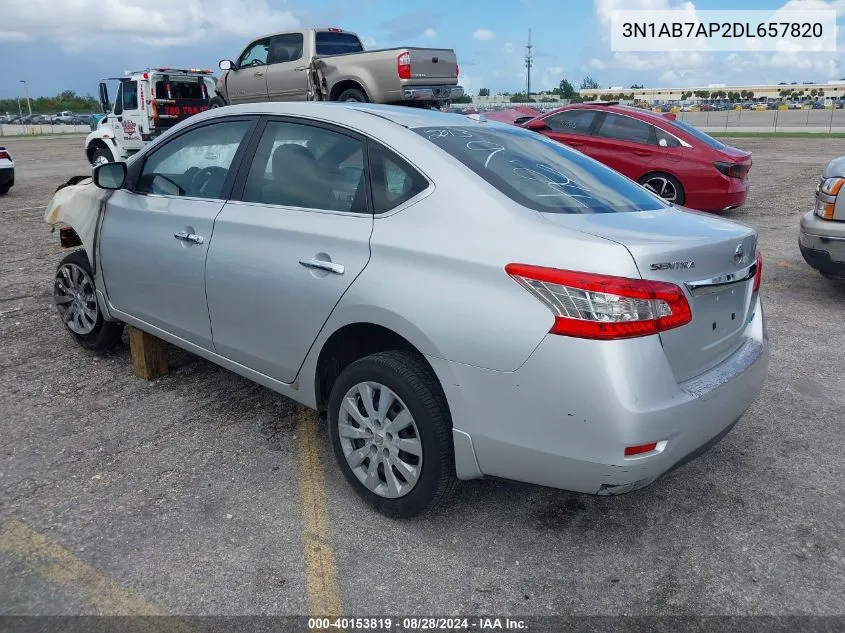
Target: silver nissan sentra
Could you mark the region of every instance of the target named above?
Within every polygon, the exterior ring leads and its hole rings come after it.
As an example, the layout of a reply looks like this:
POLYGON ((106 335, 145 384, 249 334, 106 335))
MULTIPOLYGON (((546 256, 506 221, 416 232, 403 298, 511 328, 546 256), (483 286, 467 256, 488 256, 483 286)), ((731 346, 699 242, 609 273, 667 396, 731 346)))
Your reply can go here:
POLYGON ((151 333, 326 414, 335 456, 350 485, 379 511, 391 516, 414 516, 445 500, 457 480, 491 476, 607 496, 637 490, 722 439, 759 394, 768 368, 768 340, 759 290, 762 264, 755 231, 741 224, 676 207, 594 160, 531 131, 471 117, 404 107, 327 103, 262 103, 213 109, 182 122, 126 162, 95 167, 93 182, 73 182, 56 193, 46 219, 66 225, 67 244, 81 244, 57 266, 54 298, 67 330, 85 347, 101 352, 118 342, 124 323, 151 333))

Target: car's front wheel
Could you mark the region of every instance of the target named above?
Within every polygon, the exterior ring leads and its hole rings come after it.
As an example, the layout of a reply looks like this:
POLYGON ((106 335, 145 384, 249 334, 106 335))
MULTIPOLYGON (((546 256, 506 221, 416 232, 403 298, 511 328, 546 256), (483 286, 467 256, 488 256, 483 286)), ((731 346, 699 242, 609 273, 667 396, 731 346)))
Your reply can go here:
POLYGON ((429 368, 414 354, 404 351, 388 351, 371 355, 354 362, 344 369, 333 385, 328 406, 328 422, 335 456, 346 478, 360 496, 384 515, 399 518, 413 517, 435 507, 448 497, 456 484, 450 415, 445 396, 429 368))
POLYGON ((92 156, 91 163, 93 167, 115 161, 112 153, 108 148, 104 147, 98 147, 94 152, 92 156))
POLYGON ((120 341, 124 325, 120 322, 104 320, 97 301, 94 279, 86 252, 81 249, 67 255, 58 265, 54 280, 54 302, 65 327, 82 347, 97 352, 106 352, 120 341))

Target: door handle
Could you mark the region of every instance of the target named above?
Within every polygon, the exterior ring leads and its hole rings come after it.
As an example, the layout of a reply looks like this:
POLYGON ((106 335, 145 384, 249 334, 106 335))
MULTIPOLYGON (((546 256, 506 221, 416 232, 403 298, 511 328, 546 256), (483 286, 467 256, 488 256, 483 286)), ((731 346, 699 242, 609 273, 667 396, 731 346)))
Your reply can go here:
POLYGON ((644 150, 635 150, 634 153, 635 155, 644 157, 651 156, 652 152, 644 150))
POLYGON ((182 231, 174 234, 174 238, 175 238, 181 241, 194 243, 198 244, 202 244, 204 240, 203 236, 187 232, 188 231, 182 231))
POLYGON ((307 66, 300 66, 293 69, 296 71, 303 71, 307 70, 307 66))
POLYGON ((254 76, 257 77, 263 76, 264 73, 262 72, 256 72, 255 71, 254 76))
POLYGON ((309 260, 299 260, 299 264, 310 269, 316 269, 325 271, 340 275, 344 274, 345 268, 344 266, 333 262, 314 259, 309 260))

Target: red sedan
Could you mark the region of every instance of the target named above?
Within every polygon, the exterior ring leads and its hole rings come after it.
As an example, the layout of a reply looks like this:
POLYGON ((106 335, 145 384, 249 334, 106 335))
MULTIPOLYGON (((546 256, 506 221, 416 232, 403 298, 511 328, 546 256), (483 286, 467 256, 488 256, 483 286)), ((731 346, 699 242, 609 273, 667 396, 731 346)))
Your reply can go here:
POLYGON ((667 200, 697 210, 716 212, 736 208, 745 202, 749 186, 748 174, 752 164, 751 153, 724 144, 671 114, 661 114, 611 103, 585 103, 565 106, 520 124, 580 151, 645 186, 667 200))

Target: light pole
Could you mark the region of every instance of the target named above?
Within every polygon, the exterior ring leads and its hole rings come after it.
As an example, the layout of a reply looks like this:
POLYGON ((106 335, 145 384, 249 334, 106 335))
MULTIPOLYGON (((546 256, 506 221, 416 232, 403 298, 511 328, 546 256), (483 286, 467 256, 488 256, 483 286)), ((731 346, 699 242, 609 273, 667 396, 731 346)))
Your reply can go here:
POLYGON ((25 80, 20 80, 20 83, 22 83, 24 87, 25 95, 27 103, 29 115, 31 116, 32 114, 30 99, 28 94, 28 90, 27 85, 25 80))

